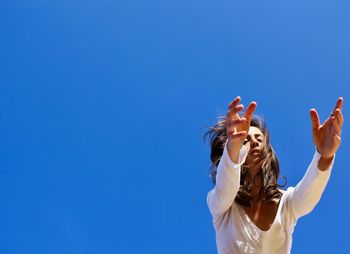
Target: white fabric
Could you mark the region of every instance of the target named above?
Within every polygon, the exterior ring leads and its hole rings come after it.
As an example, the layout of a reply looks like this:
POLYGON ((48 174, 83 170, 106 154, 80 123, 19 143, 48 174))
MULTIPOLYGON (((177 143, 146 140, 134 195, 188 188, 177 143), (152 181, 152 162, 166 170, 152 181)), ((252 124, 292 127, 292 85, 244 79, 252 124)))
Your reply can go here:
POLYGON ((246 158, 247 154, 247 149, 243 146, 240 152, 239 164, 233 163, 228 154, 226 143, 221 160, 218 166, 215 187, 207 194, 207 203, 210 211, 213 217, 213 222, 216 233, 216 243, 219 254, 286 254, 290 253, 292 241, 292 235, 297 219, 310 212, 319 201, 330 176, 331 170, 333 166, 334 159, 328 171, 320 171, 317 166, 320 155, 316 150, 313 158, 303 178, 296 187, 289 187, 283 194, 280 201, 275 219, 269 230, 265 231, 260 230, 250 219, 243 209, 234 200, 240 185, 240 169, 246 158))

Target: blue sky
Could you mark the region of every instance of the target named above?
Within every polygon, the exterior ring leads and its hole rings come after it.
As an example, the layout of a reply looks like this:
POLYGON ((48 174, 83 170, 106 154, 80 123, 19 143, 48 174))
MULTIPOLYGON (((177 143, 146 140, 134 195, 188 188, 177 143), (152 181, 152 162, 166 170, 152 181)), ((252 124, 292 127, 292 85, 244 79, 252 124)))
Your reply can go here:
POLYGON ((246 105, 254 99, 258 104, 257 113, 264 115, 271 132, 271 141, 280 160, 281 172, 288 180, 287 186, 293 186, 301 179, 314 153, 309 116, 310 107, 318 109, 322 122, 327 117, 339 96, 344 98, 343 144, 337 154, 332 176, 321 201, 313 212, 299 221, 295 229, 292 253, 347 253, 350 206, 348 202, 349 156, 348 109, 350 74, 350 3, 344 0, 306 1, 168 0, 141 1, 137 0, 94 0, 30 1, 4 0, 0 9, 1 34, 0 38, 0 120, 0 252, 5 254, 112 253, 129 254, 154 253, 216 253, 215 236, 206 202, 207 192, 213 187, 208 176, 209 160, 209 146, 203 142, 202 137, 207 128, 215 122, 217 116, 225 113, 227 105, 238 94, 246 105))

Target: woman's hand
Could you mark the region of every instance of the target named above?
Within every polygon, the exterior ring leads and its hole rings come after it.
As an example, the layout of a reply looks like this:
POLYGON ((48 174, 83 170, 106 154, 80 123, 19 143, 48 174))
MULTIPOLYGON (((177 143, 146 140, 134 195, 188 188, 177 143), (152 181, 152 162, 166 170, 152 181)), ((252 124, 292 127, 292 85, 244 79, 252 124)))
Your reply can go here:
POLYGON ((343 104, 343 98, 340 97, 337 101, 336 105, 332 113, 322 125, 320 123, 318 114, 316 109, 310 109, 310 116, 312 124, 313 141, 318 151, 324 159, 331 159, 334 155, 339 147, 341 142, 341 130, 343 123, 343 116, 341 111, 343 104))
POLYGON ((240 150, 246 137, 248 133, 252 116, 257 106, 256 102, 251 102, 248 107, 244 115, 244 117, 240 117, 238 113, 244 109, 243 105, 239 103, 241 99, 238 95, 228 106, 228 111, 226 117, 226 129, 228 140, 228 152, 232 161, 235 163, 239 163, 239 156, 240 150))

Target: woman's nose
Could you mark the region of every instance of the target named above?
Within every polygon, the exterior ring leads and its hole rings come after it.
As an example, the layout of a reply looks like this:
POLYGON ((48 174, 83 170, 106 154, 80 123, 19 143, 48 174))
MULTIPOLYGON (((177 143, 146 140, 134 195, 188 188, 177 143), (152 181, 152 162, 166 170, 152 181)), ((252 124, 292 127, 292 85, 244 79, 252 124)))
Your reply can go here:
POLYGON ((252 139, 251 142, 251 147, 254 148, 258 146, 259 144, 259 143, 256 139, 252 139))

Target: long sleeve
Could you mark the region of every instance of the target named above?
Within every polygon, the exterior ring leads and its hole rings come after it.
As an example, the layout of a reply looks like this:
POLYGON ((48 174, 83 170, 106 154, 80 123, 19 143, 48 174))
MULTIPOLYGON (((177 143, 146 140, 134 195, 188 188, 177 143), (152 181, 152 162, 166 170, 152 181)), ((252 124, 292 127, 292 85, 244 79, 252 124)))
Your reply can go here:
POLYGON ((227 142, 226 142, 223 153, 222 157, 217 168, 216 183, 215 187, 208 193, 207 198, 207 203, 211 214, 215 217, 222 215, 232 204, 239 189, 240 185, 240 169, 246 158, 247 154, 247 149, 243 146, 240 151, 239 162, 240 163, 236 164, 230 159, 227 149, 227 142))
POLYGON ((334 158, 329 168, 325 171, 319 170, 318 166, 318 162, 321 156, 316 150, 313 158, 303 178, 297 185, 290 193, 289 202, 294 215, 295 219, 297 219, 311 212, 316 205, 319 201, 330 177, 331 172, 334 162, 334 158))

